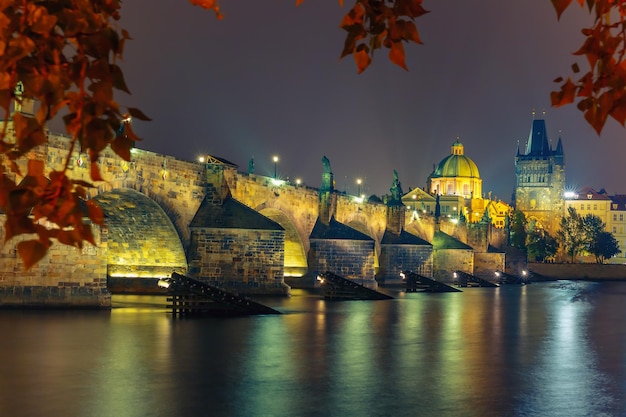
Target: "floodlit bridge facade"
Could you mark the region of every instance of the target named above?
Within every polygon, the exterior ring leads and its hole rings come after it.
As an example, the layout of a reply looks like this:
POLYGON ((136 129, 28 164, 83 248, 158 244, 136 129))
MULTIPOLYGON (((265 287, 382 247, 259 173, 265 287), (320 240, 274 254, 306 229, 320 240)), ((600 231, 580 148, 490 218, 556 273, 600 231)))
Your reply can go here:
MULTIPOLYGON (((225 275, 238 282, 240 291, 255 293, 271 287, 282 293, 289 292, 284 279, 312 283, 321 268, 335 268, 346 276, 361 274, 374 287, 376 273, 392 273, 387 266, 398 261, 388 259, 390 253, 397 253, 399 241, 387 238, 408 232, 419 241, 409 256, 432 276, 432 242, 435 231, 435 221, 431 218, 417 218, 403 209, 376 202, 369 202, 332 190, 332 173, 322 173, 327 188, 317 189, 240 171, 226 160, 211 157, 205 162, 187 161, 134 148, 130 161, 124 161, 108 150, 102 154, 98 163, 105 181, 95 184, 88 195, 99 202, 106 216, 106 228, 96 231, 97 247, 86 247, 81 251, 56 245, 45 259, 29 271, 24 272, 13 245, 4 245, 0 267, 7 272, 0 279, 0 305, 24 303, 26 293, 37 292, 40 304, 76 304, 82 301, 104 306, 111 302, 109 290, 117 278, 123 287, 132 280, 131 291, 142 292, 149 289, 153 282, 141 279, 168 276, 173 272, 215 280, 225 275), (390 250, 384 255, 386 238, 390 250), (360 265, 338 266, 341 262, 360 265)), ((45 161, 48 170, 61 169, 67 157, 70 139, 50 134, 48 143, 27 156, 45 161)), ((69 164, 72 178, 89 181, 89 162, 87 154, 73 152, 69 164)), ((22 162, 22 172, 26 172, 26 160, 22 162)))

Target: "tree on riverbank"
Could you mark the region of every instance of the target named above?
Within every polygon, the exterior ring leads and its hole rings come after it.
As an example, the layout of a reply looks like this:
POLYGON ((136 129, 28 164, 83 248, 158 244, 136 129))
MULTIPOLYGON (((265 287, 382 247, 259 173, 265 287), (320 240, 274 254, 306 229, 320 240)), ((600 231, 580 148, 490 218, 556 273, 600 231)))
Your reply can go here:
POLYGON ((585 248, 586 242, 582 219, 573 207, 568 207, 568 215, 561 217, 560 228, 557 232, 557 239, 563 249, 568 256, 570 256, 571 262, 574 262, 575 256, 580 255, 585 248))
POLYGON ((526 252, 527 248, 526 246, 527 234, 526 228, 528 223, 524 213, 519 210, 514 210, 511 217, 510 234, 510 245, 523 251, 526 252))
POLYGON ((566 253, 571 257, 572 263, 575 256, 585 253, 595 255, 597 263, 602 263, 607 259, 619 253, 620 253, 618 242, 613 235, 605 230, 605 224, 597 215, 591 214, 580 216, 573 207, 568 207, 568 214, 561 219, 561 227, 557 234, 557 238, 566 253))
POLYGON ((554 256, 558 250, 558 241, 553 237, 544 229, 540 227, 535 227, 528 233, 526 246, 527 250, 528 258, 533 261, 543 261, 554 256))
POLYGON ((612 234, 606 231, 602 231, 597 235, 595 240, 591 244, 589 249, 591 254, 595 255, 597 263, 604 263, 606 259, 608 259, 620 253, 621 252, 619 246, 618 242, 612 234))

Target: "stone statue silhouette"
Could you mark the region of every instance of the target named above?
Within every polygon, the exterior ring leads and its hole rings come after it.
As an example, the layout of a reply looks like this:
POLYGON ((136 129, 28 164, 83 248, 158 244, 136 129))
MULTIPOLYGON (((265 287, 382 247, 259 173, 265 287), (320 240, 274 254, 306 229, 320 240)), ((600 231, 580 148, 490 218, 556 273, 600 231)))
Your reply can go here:
POLYGON ((323 169, 321 189, 319 190, 326 192, 334 190, 334 182, 333 175, 331 171, 330 163, 327 157, 323 155, 322 159, 323 169))
POLYGON ((403 194, 400 181, 399 180, 397 171, 394 169, 393 173, 394 177, 392 185, 390 189, 391 195, 391 200, 394 201, 400 201, 403 194))
POLYGON ((323 156, 322 159, 323 169, 323 173, 332 173, 329 159, 325 156, 323 156))
POLYGON ((254 158, 252 158, 249 160, 248 167, 248 172, 249 174, 253 174, 254 172, 254 158))

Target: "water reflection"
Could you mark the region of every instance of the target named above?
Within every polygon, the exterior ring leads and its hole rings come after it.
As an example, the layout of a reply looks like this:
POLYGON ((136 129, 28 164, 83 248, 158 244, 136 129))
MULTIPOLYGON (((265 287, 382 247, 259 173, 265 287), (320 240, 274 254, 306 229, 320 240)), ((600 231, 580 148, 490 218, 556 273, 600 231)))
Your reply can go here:
POLYGON ((0 415, 15 416, 396 416, 624 416, 626 392, 625 284, 558 283, 468 289, 461 293, 431 294, 401 294, 389 301, 325 302, 317 294, 298 293, 290 299, 264 300, 286 314, 236 319, 174 319, 163 312, 164 299, 119 297, 112 312, 34 312, 0 311, 0 329, 3 339, 0 345, 0 415))

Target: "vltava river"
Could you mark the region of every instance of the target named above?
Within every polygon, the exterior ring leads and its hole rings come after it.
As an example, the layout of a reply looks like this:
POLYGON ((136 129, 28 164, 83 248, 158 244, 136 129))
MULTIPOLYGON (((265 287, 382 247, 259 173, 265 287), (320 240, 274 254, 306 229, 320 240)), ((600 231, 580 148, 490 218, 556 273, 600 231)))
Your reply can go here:
POLYGON ((327 302, 314 294, 297 292, 289 299, 263 299, 265 303, 282 311, 283 315, 228 319, 174 319, 165 313, 163 297, 114 297, 114 308, 109 312, 75 311, 0 311, 0 416, 93 417, 156 416, 283 416, 287 417, 330 416, 626 416, 626 283, 592 283, 560 281, 494 289, 478 288, 445 294, 397 293, 395 300, 327 302))

